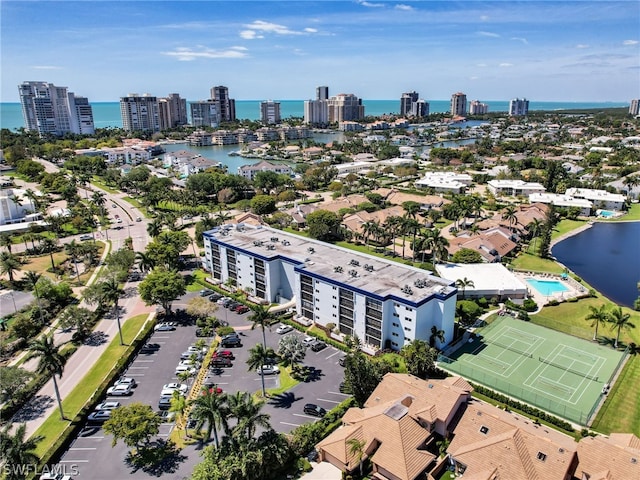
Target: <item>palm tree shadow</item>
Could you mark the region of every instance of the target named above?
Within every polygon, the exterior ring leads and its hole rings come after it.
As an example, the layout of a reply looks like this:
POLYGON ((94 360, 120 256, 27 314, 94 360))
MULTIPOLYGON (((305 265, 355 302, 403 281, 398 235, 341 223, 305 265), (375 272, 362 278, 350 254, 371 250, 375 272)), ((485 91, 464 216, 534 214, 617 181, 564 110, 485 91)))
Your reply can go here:
POLYGON ((50 408, 53 403, 53 398, 47 395, 37 395, 29 402, 16 414, 12 420, 13 422, 18 423, 29 421, 42 417, 48 408, 50 408))
POLYGON ((274 408, 278 408, 289 409, 295 401, 301 400, 303 397, 295 397, 295 392, 285 392, 280 394, 272 396, 268 402, 268 404, 274 406, 274 408))
POLYGON ((180 454, 180 451, 173 442, 160 439, 151 443, 145 447, 140 449, 135 453, 129 452, 124 462, 132 469, 132 474, 140 470, 150 475, 159 477, 167 473, 175 473, 178 469, 180 464, 186 460, 187 456, 180 454))
POLYGON ((598 336, 597 340, 598 344, 605 346, 609 346, 613 348, 615 344, 615 339, 610 337, 598 336))

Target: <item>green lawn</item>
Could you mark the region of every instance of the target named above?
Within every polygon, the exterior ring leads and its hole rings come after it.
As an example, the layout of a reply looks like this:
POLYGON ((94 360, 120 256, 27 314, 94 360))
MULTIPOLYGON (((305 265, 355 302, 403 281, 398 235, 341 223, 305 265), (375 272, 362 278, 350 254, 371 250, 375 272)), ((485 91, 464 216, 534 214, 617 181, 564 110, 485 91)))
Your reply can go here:
POLYGON ((104 190, 111 194, 120 193, 119 189, 108 186, 99 176, 94 176, 91 181, 91 183, 103 190, 104 190))
POLYGON ((62 436, 64 432, 72 426, 83 409, 95 400, 94 396, 119 360, 127 355, 127 351, 141 330, 148 316, 146 313, 126 320, 122 327, 123 337, 126 345, 121 347, 118 336, 114 339, 91 369, 87 373, 83 379, 63 401, 63 408, 66 417, 73 420, 61 420, 58 409, 44 422, 34 435, 41 435, 45 438, 37 445, 36 454, 42 458, 46 453, 51 453, 55 445, 62 436))
POLYGON ((631 205, 629 210, 626 214, 621 217, 608 220, 604 221, 616 222, 627 221, 640 221, 640 203, 635 203, 631 205))
POLYGON ((552 234, 552 240, 553 240, 580 227, 584 226, 587 222, 580 220, 574 220, 562 219, 554 228, 552 234))
POLYGON ((544 272, 560 274, 564 272, 564 268, 558 263, 552 260, 542 258, 530 253, 522 252, 510 262, 510 266, 517 270, 524 270, 538 272, 544 272))

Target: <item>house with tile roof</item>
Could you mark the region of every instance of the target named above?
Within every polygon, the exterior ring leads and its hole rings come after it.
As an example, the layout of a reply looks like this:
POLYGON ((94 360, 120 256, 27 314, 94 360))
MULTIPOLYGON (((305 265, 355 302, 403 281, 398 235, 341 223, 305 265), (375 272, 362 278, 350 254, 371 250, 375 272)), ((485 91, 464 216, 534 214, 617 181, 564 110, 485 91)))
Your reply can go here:
POLYGON ((587 437, 580 440, 577 447, 578 459, 578 465, 574 477, 583 480, 623 480, 640 478, 640 438, 633 434, 612 433, 608 436, 587 437))

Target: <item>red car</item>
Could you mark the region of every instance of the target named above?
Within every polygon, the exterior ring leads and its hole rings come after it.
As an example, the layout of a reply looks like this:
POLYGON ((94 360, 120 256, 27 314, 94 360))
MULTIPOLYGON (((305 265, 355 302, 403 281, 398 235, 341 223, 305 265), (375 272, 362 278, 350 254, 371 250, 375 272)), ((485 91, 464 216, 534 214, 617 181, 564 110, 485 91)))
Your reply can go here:
POLYGON ((232 360, 235 358, 233 352, 229 350, 221 350, 216 352, 215 352, 212 357, 213 358, 226 358, 232 360))
POLYGON ((240 306, 236 307, 235 312, 239 314, 243 314, 249 311, 251 309, 245 305, 238 305, 240 306))

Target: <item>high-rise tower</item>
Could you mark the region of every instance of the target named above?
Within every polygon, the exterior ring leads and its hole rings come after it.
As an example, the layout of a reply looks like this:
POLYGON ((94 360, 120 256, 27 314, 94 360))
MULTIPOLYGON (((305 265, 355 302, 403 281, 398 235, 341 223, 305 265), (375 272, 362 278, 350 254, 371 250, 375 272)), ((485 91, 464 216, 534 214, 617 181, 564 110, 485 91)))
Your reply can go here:
POLYGON ((211 99, 219 102, 218 111, 219 117, 221 122, 228 122, 235 121, 236 117, 235 106, 235 100, 229 98, 228 88, 224 86, 215 86, 210 89, 211 99))
POLYGON ((125 97, 121 97, 120 102, 121 116, 124 130, 129 131, 149 131, 156 132, 160 131, 160 123, 158 101, 157 97, 147 94, 141 96, 137 94, 129 94, 125 97))
POLYGON ((511 100, 509 106, 509 116, 524 116, 528 115, 529 101, 526 99, 521 99, 517 98, 511 100))
POLYGON ((450 110, 452 116, 465 116, 467 111, 467 103, 466 94, 459 92, 456 93, 451 96, 451 106, 450 110))

